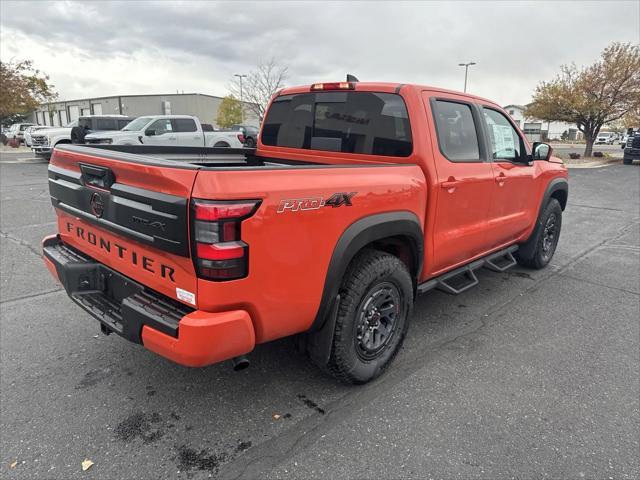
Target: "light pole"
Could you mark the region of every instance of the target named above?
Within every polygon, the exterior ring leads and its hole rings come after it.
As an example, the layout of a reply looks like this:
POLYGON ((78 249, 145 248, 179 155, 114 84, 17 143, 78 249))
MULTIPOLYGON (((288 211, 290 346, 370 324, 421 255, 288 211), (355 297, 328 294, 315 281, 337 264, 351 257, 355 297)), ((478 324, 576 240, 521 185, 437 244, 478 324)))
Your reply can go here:
POLYGON ((241 123, 244 123, 243 106, 243 91, 242 82, 243 78, 247 77, 247 75, 245 74, 234 74, 234 76, 239 78, 240 88, 240 92, 241 112, 241 123))
POLYGON ((464 89, 465 94, 466 92, 467 86, 467 82, 468 68, 469 66, 477 64, 474 62, 469 62, 467 63, 460 63, 459 66, 464 66, 465 68, 465 72, 464 89))

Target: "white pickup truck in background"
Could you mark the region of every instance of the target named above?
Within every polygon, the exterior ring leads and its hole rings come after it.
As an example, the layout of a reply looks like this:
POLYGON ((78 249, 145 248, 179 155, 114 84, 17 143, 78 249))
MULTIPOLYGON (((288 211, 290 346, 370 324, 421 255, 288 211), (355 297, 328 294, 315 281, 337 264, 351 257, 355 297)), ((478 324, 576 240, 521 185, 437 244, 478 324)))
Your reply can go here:
POLYGON ((203 131, 202 125, 197 117, 184 115, 160 115, 156 116, 146 116, 138 117, 120 131, 96 133, 85 135, 85 144, 141 145, 185 146, 196 147, 225 147, 242 148, 241 132, 203 131))

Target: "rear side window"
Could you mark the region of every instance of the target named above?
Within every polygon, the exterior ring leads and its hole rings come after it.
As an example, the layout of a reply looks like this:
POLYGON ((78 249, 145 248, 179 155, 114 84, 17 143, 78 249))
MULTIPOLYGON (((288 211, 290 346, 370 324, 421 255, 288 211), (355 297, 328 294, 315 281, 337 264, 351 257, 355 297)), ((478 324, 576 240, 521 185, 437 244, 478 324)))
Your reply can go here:
POLYGON ((103 119, 99 118, 95 120, 95 130, 115 130, 116 128, 116 123, 115 119, 107 119, 109 118, 103 119))
POLYGON ((433 107, 433 113, 436 125, 439 146, 441 151, 447 159, 453 162, 481 162, 479 149, 478 136, 470 105, 460 103, 438 100, 432 103, 433 107))
POLYGON ((174 127, 174 131, 179 132, 193 132, 197 131, 197 128, 194 119, 173 119, 174 127))
POLYGON ((407 157, 412 153, 412 141, 410 125, 406 106, 402 98, 395 94, 368 92, 344 92, 334 91, 280 96, 274 100, 267 114, 262 131, 262 142, 266 145, 305 149, 385 156, 407 157))

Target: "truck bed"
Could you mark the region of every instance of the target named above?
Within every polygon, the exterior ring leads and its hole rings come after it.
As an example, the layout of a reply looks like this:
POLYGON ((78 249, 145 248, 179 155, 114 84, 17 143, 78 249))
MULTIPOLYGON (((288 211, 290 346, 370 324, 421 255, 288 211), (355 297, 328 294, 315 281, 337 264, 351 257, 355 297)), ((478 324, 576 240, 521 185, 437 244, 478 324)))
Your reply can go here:
POLYGON ((228 148, 172 146, 126 145, 65 145, 56 148, 60 150, 97 155, 114 160, 124 160, 135 163, 191 169, 216 168, 263 167, 272 168, 298 166, 322 166, 322 164, 305 161, 286 160, 257 156, 254 148, 228 148))

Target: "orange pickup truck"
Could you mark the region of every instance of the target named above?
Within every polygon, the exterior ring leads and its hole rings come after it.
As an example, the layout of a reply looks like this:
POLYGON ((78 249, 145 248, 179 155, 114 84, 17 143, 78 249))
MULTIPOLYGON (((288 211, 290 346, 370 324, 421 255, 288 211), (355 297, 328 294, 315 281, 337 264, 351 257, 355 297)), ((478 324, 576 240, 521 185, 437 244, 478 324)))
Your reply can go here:
POLYGON ((502 271, 517 263, 534 268, 546 267, 555 252, 568 193, 567 170, 546 143, 530 144, 508 115, 495 103, 475 96, 419 85, 379 83, 337 82, 287 88, 275 94, 265 116, 256 149, 131 146, 60 146, 54 150, 48 172, 51 198, 58 218, 58 234, 43 239, 44 262, 75 303, 95 317, 104 333, 116 333, 182 365, 196 367, 232 359, 237 369, 249 365, 245 355, 258 344, 295 334, 315 364, 347 383, 364 383, 376 377, 392 362, 408 330, 414 296, 434 288, 456 295, 479 283, 474 271, 481 267, 502 271))

